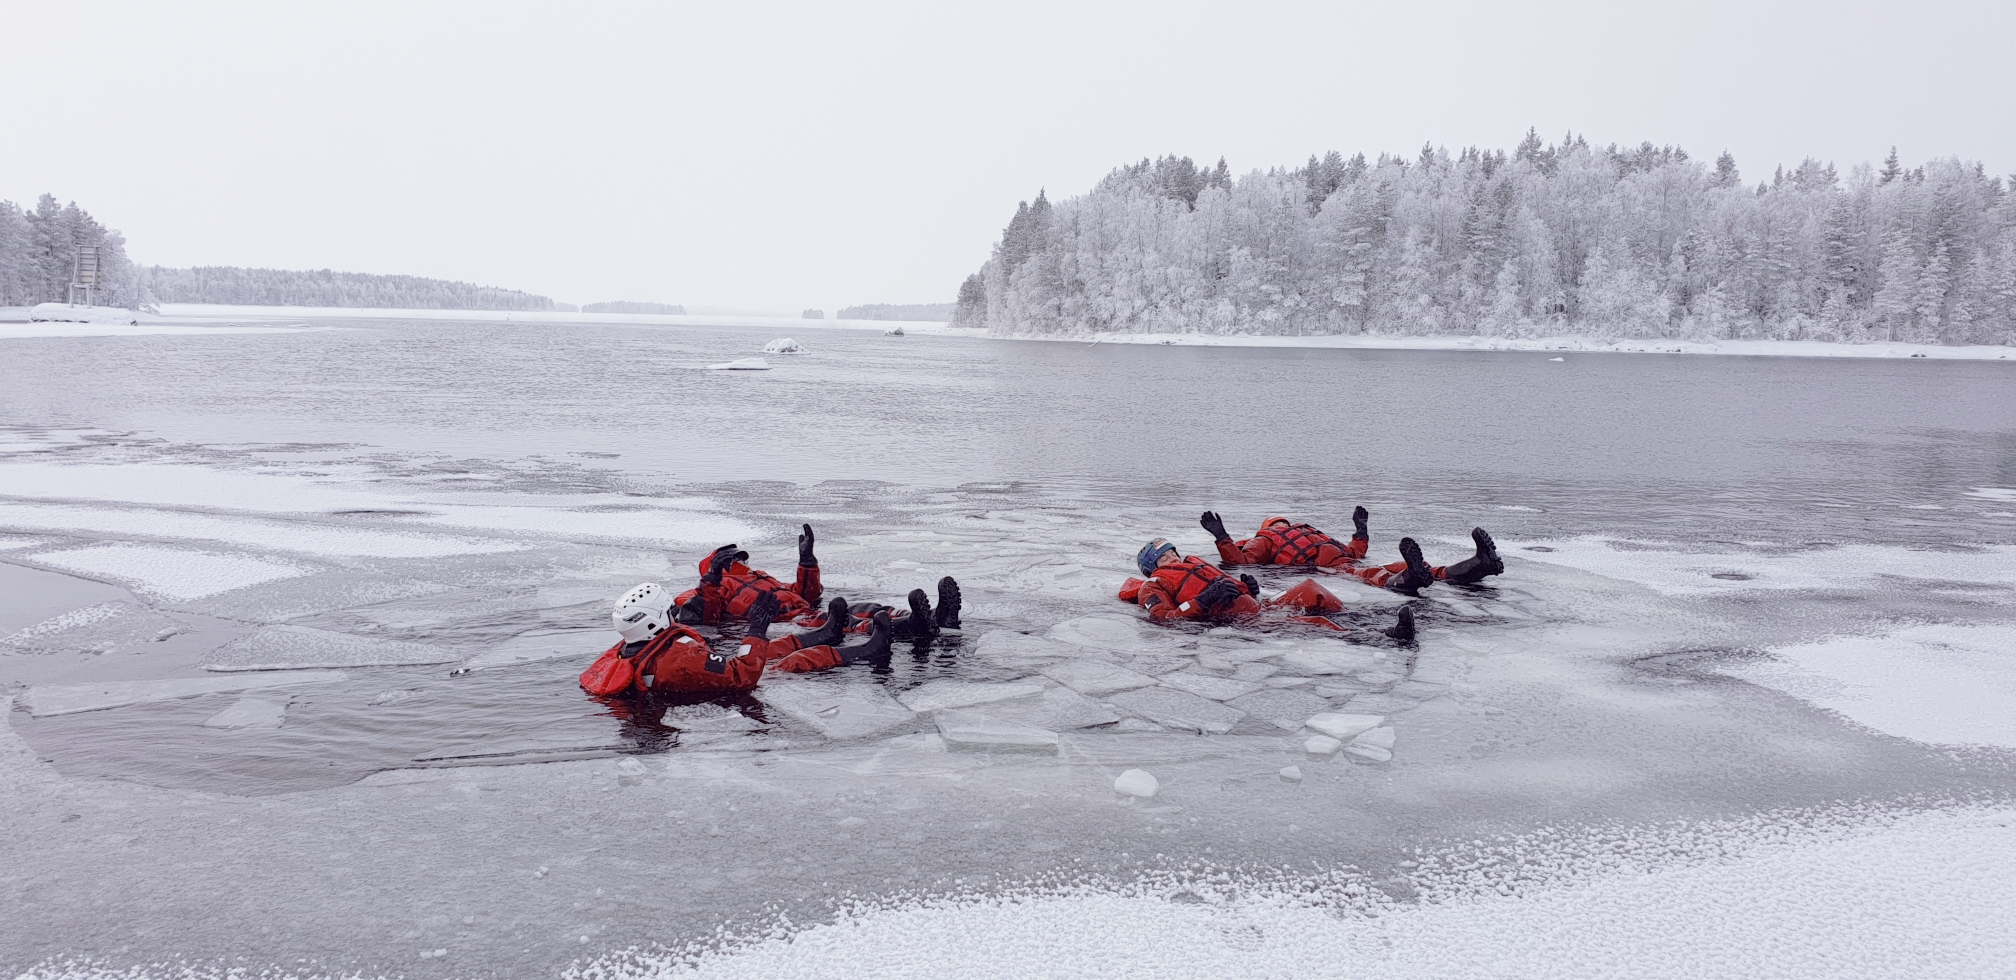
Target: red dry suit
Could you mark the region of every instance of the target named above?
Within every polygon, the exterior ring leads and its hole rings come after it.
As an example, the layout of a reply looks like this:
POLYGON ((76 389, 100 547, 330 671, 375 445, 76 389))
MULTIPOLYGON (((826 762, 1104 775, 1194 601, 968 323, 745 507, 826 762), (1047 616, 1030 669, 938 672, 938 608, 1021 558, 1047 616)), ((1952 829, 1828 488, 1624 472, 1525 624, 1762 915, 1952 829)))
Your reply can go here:
POLYGON ((818 565, 798 565, 794 582, 789 587, 766 572, 752 569, 742 562, 735 562, 726 567, 719 585, 708 585, 705 580, 711 555, 698 563, 703 583, 675 597, 675 606, 686 607, 697 596, 700 600, 700 622, 717 625, 723 622, 732 622, 745 616, 758 595, 768 593, 775 595, 780 605, 779 621, 796 621, 818 612, 818 603, 823 591, 818 565))
POLYGON ((1269 609, 1284 609, 1292 612, 1290 620, 1340 630, 1342 626, 1323 616, 1344 610, 1342 602, 1320 584, 1306 579, 1272 600, 1262 600, 1250 594, 1242 582, 1231 579, 1240 592, 1232 602, 1214 614, 1205 612, 1197 598, 1215 581, 1230 578, 1224 572, 1200 558, 1192 556, 1157 568, 1155 574, 1147 580, 1128 578, 1117 596, 1122 600, 1135 603, 1145 608, 1151 620, 1211 618, 1252 618, 1269 609))
POLYGON ((765 668, 790 673, 804 673, 839 666, 844 662, 833 646, 800 647, 798 636, 770 640, 743 638, 730 654, 713 652, 704 638, 689 628, 676 625, 657 636, 629 658, 621 656, 625 643, 618 642, 581 673, 580 684, 588 693, 600 696, 652 692, 663 695, 726 693, 755 689, 765 668))
MULTIPOLYGON (((1222 540, 1216 544, 1222 561, 1231 565, 1273 565, 1312 566, 1351 575, 1373 586, 1382 587, 1407 569, 1404 561, 1383 565, 1360 565, 1369 550, 1369 539, 1355 536, 1347 543, 1339 542, 1326 533, 1307 524, 1290 524, 1278 521, 1262 527, 1254 537, 1240 541, 1222 540)), ((1431 570, 1436 581, 1447 576, 1446 566, 1433 566, 1431 570)))

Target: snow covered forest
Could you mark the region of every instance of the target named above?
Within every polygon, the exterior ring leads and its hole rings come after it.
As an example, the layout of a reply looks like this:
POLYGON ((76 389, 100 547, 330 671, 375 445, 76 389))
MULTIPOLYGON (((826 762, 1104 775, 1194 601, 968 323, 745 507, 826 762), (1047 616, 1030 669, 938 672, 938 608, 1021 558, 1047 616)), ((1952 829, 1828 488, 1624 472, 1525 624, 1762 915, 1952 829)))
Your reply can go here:
POLYGON ((867 304, 840 309, 837 318, 844 319, 915 321, 949 321, 954 315, 954 304, 867 304))
POLYGON ((59 205, 53 195, 43 194, 33 209, 25 209, 11 201, 0 201, 0 306, 31 306, 41 302, 68 302, 69 286, 76 274, 75 262, 78 246, 98 246, 101 284, 93 299, 103 305, 130 306, 137 302, 135 271, 124 250, 124 238, 117 232, 105 228, 74 203, 59 205))
POLYGON ((232 267, 200 267, 181 269, 150 266, 139 269, 139 290, 141 302, 364 308, 490 310, 554 310, 557 304, 545 297, 513 290, 411 276, 336 272, 328 270, 297 271, 232 267))
POLYGON ((2003 179, 1952 157, 1906 170, 1893 152, 1880 169, 1859 165, 1844 175, 1814 159, 1747 185, 1727 152, 1710 165, 1674 147, 1596 147, 1575 135, 1550 145, 1531 132, 1512 152, 1423 148, 1416 158, 1327 155, 1296 169, 1256 170, 1234 181, 1224 160, 1208 169, 1174 156, 1118 168, 1082 197, 1021 204, 989 260, 960 289, 956 322, 1008 335, 1125 333, 1474 335, 1523 337, 1571 334, 1600 338, 1892 340, 1925 343, 2016 343, 2016 197, 2003 179))

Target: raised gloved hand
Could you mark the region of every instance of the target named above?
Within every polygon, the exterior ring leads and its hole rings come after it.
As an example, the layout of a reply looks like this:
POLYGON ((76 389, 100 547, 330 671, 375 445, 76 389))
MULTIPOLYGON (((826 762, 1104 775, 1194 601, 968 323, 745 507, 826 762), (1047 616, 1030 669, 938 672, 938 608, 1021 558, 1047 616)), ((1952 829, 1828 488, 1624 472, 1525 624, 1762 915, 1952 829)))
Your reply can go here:
POLYGON ((817 567, 817 561, 814 551, 815 536, 813 530, 809 524, 803 524, 801 533, 797 539, 799 555, 799 565, 809 567, 817 567))
POLYGON ((1219 578, 1206 587, 1198 596, 1197 601, 1207 614, 1218 614, 1228 607, 1242 594, 1238 583, 1229 578, 1219 578))
POLYGON ((1369 512, 1362 506, 1355 506, 1352 516, 1354 526, 1354 537, 1361 538, 1369 538, 1368 522, 1369 512))
POLYGON ((1261 598, 1260 585, 1254 575, 1242 573, 1239 577, 1241 583, 1245 586, 1247 594, 1256 599, 1261 598))
POLYGON ((718 585, 722 581, 724 570, 738 559, 738 554, 747 554, 738 552, 736 544, 730 543, 717 548, 710 557, 706 571, 702 577, 702 583, 709 585, 718 585))
POLYGON ((1200 525, 1218 541, 1228 541, 1230 537, 1225 528, 1222 518, 1214 512, 1206 511, 1200 516, 1200 525))

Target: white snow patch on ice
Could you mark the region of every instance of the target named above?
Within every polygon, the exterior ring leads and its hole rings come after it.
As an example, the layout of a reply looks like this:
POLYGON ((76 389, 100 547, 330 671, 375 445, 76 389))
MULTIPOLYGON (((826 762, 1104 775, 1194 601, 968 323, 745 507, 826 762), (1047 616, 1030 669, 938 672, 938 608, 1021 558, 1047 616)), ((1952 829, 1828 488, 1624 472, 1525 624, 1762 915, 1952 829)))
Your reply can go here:
POLYGON ((172 511, 116 509, 77 505, 0 502, 0 526, 41 530, 71 530, 106 534, 206 540, 313 555, 412 558, 507 552, 528 547, 518 543, 460 538, 436 534, 413 534, 334 526, 325 524, 228 517, 172 511))
POLYGON ((1596 536, 1501 544, 1501 552, 1527 560, 1575 568, 1609 578, 1641 584, 1668 595, 1700 595, 1747 589, 1819 589, 1858 585, 1883 576, 2016 586, 2016 546, 1990 546, 1978 552, 1940 552, 1861 544, 1785 553, 1757 552, 1703 553, 1663 549, 1656 543, 1624 542, 1596 536), (1546 552, 1527 550, 1529 543, 1552 548, 1546 552))
POLYGON ((2016 749, 2016 627, 1938 624, 1914 627, 1879 636, 1844 637, 1771 650, 1772 660, 1728 665, 1720 669, 1729 675, 1787 693, 1884 733, 1927 743, 1989 745, 2016 749))
POLYGON ((1553 864, 1545 883, 1516 889, 1480 876, 1451 882, 1431 901, 1405 905, 1345 894, 1323 897, 1278 892, 1178 902, 1146 889, 981 896, 851 910, 838 921, 704 953, 696 960, 623 954, 623 962, 586 964, 569 975, 724 980, 817 977, 827 980, 982 980, 1078 977, 1237 980, 1268 977, 1322 977, 1343 980, 1446 980, 1450 978, 1610 978, 1789 977, 1862 978, 2007 976, 2016 958, 2016 930, 2007 929, 2007 912, 2016 905, 2016 810, 1926 813, 1844 833, 1750 829, 1757 837, 1692 842, 1705 853, 1647 857, 1650 867, 1603 868, 1609 854, 1548 853, 1543 842, 1521 856, 1533 864, 1553 864))
POLYGON ((200 598, 252 585, 306 574, 306 569, 252 556, 139 545, 113 545, 43 553, 34 556, 35 562, 58 569, 117 580, 142 591, 176 601, 200 598))

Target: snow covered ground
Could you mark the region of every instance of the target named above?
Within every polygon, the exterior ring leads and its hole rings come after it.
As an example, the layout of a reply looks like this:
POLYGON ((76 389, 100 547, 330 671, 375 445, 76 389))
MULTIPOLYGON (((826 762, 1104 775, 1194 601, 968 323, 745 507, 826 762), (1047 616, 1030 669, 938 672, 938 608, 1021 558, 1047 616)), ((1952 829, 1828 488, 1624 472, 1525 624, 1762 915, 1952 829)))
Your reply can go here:
MULTIPOLYGON (((545 330, 467 332, 431 324, 201 341, 153 337, 118 399, 70 399, 94 366, 86 343, 44 337, 0 367, 0 766, 0 853, 14 924, 0 936, 0 970, 37 976, 146 975, 237 966, 305 976, 632 975, 715 975, 1524 976, 1677 975, 1974 975, 2011 955, 1995 918, 2010 902, 2016 538, 1998 369, 1841 364, 1775 366, 1856 374, 1815 405, 1810 438, 1702 398, 1702 372, 1751 366, 1616 359, 1590 366, 1562 429, 1460 441, 1423 480, 1394 482, 1452 430, 1474 433, 1486 420, 1428 413, 1386 436, 1390 399, 1339 402, 1338 378, 1362 363, 1238 352, 1101 351, 1074 373, 970 339, 832 336, 756 375, 674 369, 755 351, 776 331, 672 336, 623 401, 600 407, 592 380, 623 333, 596 328, 577 356, 545 330), (966 585, 966 630, 871 668, 766 680, 752 698, 631 710, 584 698, 573 678, 608 643, 607 604, 640 579, 685 586, 708 548, 732 539, 781 572, 801 521, 817 526, 828 593, 888 601, 949 573, 966 585), (1242 526, 1280 509, 1341 530, 1356 501, 1373 507, 1375 555, 1412 533, 1438 562, 1462 556, 1472 522, 1495 528, 1510 568, 1485 589, 1429 589, 1416 648, 1310 630, 1166 629, 1143 623, 1111 595, 1147 534, 1207 548, 1196 513, 1215 505, 1242 526), (1223 443, 1184 429, 1183 454, 1140 454, 1140 420, 1094 399, 1147 375, 1166 381, 1158 419, 1233 419, 1223 443), (1562 455, 1562 439, 1614 440, 1618 391, 1667 426, 1645 444, 1562 455), (1274 401, 1223 402, 1239 371, 1270 380, 1274 401), (1152 797, 1116 793, 1115 778, 1137 768, 1155 777, 1152 797), (1318 426, 1342 413, 1366 438, 1341 444, 1318 426), (996 431, 966 411, 1019 411, 996 431)), ((1360 624, 1383 627, 1404 599, 1330 576, 1360 624)), ((1495 366, 1434 365, 1456 389, 1481 389, 1495 366)))

